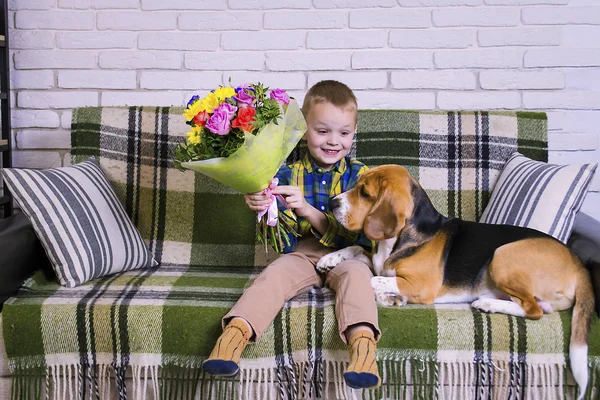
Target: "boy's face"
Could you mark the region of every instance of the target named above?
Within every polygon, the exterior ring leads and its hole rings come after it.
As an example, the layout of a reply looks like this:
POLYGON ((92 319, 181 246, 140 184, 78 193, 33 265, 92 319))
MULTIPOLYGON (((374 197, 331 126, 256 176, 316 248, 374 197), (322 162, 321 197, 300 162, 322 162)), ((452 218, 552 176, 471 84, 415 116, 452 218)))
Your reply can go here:
POLYGON ((356 130, 356 113, 355 109, 351 107, 339 108, 328 102, 313 104, 306 118, 307 126, 307 131, 303 139, 307 141, 308 148, 317 165, 325 170, 329 170, 335 164, 349 153, 356 130))

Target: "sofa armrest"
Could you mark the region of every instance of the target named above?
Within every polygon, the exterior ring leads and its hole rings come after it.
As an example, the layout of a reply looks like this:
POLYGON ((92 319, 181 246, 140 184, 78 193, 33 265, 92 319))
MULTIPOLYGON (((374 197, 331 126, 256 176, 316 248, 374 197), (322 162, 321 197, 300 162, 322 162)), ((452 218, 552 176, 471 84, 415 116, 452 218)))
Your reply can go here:
POLYGON ((569 247, 577 254, 590 271, 595 295, 595 310, 600 318, 600 222, 580 211, 577 215, 572 234, 568 242, 569 247))

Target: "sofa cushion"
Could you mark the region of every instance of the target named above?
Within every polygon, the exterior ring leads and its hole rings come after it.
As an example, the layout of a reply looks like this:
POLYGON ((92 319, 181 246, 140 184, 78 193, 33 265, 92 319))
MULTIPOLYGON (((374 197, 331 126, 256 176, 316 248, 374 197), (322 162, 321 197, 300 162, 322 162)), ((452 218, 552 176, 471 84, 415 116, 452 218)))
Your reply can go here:
POLYGON ((61 284, 71 288, 95 278, 122 271, 151 266, 156 264, 138 231, 127 216, 106 179, 96 160, 92 158, 77 165, 61 168, 42 170, 14 169, 2 169, 2 174, 18 205, 29 218, 51 261, 54 270, 61 284))
POLYGON ((28 217, 22 213, 17 213, 7 218, 0 220, 0 262, 0 311, 5 300, 16 293, 26 279, 39 269, 47 265, 49 261, 28 217))
POLYGON ((493 190, 491 198, 481 218, 481 222, 496 224, 507 224, 532 228, 550 235, 565 243, 569 239, 576 215, 580 208, 587 193, 588 187, 598 164, 569 165, 555 165, 533 160, 521 154, 516 151, 507 161, 493 190))

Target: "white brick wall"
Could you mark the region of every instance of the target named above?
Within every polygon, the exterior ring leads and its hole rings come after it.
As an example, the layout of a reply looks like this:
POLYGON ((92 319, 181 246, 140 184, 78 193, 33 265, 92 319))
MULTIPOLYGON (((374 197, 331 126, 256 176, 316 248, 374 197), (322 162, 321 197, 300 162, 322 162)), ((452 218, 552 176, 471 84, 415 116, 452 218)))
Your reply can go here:
MULTIPOLYGON (((600 162, 600 0, 169 0, 10 0, 11 88, 15 166, 43 168, 68 164, 71 108, 83 106, 154 105, 183 105, 191 94, 208 90, 231 79, 235 82, 258 80, 289 89, 300 101, 308 87, 322 79, 340 79, 355 90, 362 108, 433 109, 494 109, 543 111, 548 112, 550 161, 556 163, 600 162)), ((600 170, 593 182, 583 209, 600 220, 600 170)))

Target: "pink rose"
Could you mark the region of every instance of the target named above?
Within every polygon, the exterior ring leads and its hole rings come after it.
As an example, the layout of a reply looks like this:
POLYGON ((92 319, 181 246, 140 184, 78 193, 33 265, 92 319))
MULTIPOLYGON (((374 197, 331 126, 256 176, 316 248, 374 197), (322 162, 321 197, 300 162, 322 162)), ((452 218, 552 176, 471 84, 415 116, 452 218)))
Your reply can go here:
POLYGON ((226 102, 225 102, 218 107, 214 109, 214 112, 223 112, 228 115, 228 119, 231 120, 233 119, 238 108, 226 102))
POLYGON ((220 135, 226 135, 230 132, 231 128, 231 124, 227 113, 222 111, 215 111, 213 115, 209 119, 206 123, 205 127, 215 134, 220 135))
POLYGON ((285 105, 289 104, 290 100, 290 99, 285 90, 283 90, 278 88, 276 89, 271 90, 270 95, 270 99, 274 100, 283 105, 285 105))
POLYGON ((245 89, 241 89, 243 90, 239 90, 237 94, 234 98, 237 102, 239 107, 245 107, 252 106, 256 98, 252 96, 247 93, 245 89))

